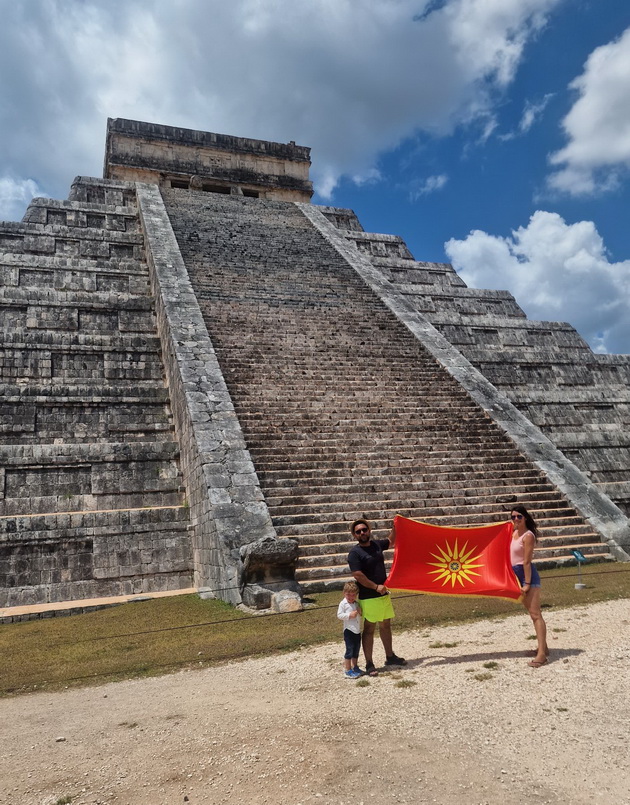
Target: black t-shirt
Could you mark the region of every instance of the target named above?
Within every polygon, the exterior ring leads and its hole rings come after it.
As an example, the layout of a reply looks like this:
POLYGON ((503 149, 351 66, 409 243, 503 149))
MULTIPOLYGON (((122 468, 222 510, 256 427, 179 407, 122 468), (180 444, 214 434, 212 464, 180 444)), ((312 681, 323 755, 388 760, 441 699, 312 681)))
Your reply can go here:
MULTIPOLYGON (((368 579, 376 584, 383 584, 387 577, 384 560, 383 551, 389 549, 389 539, 371 540, 366 547, 356 544, 350 551, 348 557, 348 564, 352 572, 361 571, 368 579)), ((359 598, 364 599, 378 597, 382 595, 371 588, 366 587, 357 582, 359 589, 359 598)))

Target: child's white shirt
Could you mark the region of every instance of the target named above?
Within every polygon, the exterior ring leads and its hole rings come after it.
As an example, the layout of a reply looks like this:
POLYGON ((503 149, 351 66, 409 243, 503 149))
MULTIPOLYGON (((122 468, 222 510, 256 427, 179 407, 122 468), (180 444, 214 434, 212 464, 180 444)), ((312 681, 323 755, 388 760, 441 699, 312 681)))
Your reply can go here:
POLYGON ((360 623, 360 615, 354 617, 350 617, 350 613, 354 611, 359 611, 358 604, 357 602, 351 603, 344 597, 340 603, 338 608, 337 617, 343 621, 344 629, 348 629, 356 634, 360 634, 361 630, 360 623))

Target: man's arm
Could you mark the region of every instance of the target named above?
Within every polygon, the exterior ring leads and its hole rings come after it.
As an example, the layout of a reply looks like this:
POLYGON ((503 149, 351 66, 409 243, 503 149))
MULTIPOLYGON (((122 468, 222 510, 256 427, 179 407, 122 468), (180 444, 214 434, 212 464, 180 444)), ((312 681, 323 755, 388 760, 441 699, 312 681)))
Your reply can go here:
POLYGON ((392 548, 394 547, 396 539, 396 534, 395 525, 392 525, 392 527, 388 536, 389 542, 389 547, 392 548))
POLYGON ((377 584, 369 579, 367 577, 362 571, 353 571, 352 574, 355 580, 360 584, 365 587, 369 589, 373 589, 377 592, 382 593, 388 591, 384 584, 377 584))

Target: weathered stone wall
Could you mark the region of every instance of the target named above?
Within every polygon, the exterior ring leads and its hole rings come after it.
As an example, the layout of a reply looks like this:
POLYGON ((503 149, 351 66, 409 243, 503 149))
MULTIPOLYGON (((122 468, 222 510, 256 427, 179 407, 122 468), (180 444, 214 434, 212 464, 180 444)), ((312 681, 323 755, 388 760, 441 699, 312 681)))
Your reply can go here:
POLYGON ((191 551, 178 460, 157 337, 133 186, 98 180, 76 180, 70 202, 34 199, 21 223, 0 224, 0 607, 189 587, 192 582, 191 551))
POLYGON ((212 188, 285 200, 308 201, 312 194, 312 185, 309 179, 310 149, 293 143, 283 144, 120 119, 109 119, 108 124, 104 177, 167 185, 174 181, 180 186, 184 183, 201 190, 212 188))

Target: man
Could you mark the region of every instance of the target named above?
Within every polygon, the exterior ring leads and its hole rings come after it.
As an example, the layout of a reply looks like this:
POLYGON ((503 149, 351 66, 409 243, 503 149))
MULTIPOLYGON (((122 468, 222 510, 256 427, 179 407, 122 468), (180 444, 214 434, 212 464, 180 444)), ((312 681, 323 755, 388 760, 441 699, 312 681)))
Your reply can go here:
POLYGON ((383 551, 394 546, 396 535, 393 527, 387 539, 372 540, 370 524, 363 518, 353 521, 350 531, 358 543, 349 552, 348 563, 353 576, 359 587, 359 599, 364 620, 362 642, 366 663, 366 673, 372 676, 377 675, 373 660, 373 650, 375 627, 379 623, 379 633, 386 655, 385 665, 390 667, 406 665, 406 660, 397 656, 393 651, 391 622, 394 612, 388 589, 384 585, 387 576, 384 560, 383 551))

